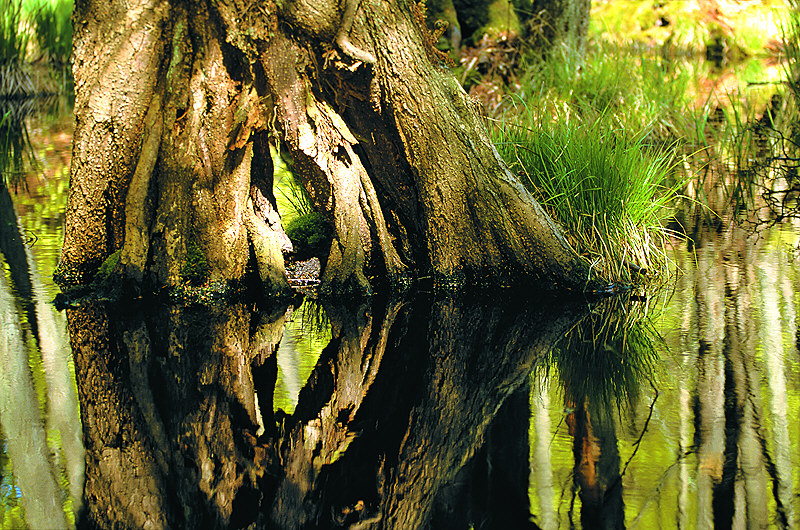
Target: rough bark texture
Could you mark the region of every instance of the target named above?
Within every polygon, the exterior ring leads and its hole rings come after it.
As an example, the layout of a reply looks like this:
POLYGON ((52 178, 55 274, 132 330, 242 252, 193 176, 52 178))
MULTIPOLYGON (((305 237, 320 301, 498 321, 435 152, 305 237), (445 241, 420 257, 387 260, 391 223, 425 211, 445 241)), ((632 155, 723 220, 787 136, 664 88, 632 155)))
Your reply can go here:
POLYGON ((442 285, 486 282, 499 285, 518 282, 564 288, 582 288, 588 271, 532 197, 507 169, 491 144, 481 120, 460 85, 440 63, 415 2, 292 1, 279 4, 213 0, 192 3, 190 14, 183 3, 169 0, 139 0, 135 3, 78 1, 75 8, 76 128, 66 238, 57 278, 63 285, 85 282, 111 253, 122 250, 115 272, 138 285, 175 286, 187 281, 215 287, 244 279, 251 254, 265 288, 278 294, 286 289, 280 247, 285 238, 263 190, 271 187, 272 177, 263 146, 266 135, 289 150, 296 171, 319 210, 331 220, 336 231, 322 285, 332 292, 370 292, 375 276, 400 285, 410 276, 432 275, 442 285))

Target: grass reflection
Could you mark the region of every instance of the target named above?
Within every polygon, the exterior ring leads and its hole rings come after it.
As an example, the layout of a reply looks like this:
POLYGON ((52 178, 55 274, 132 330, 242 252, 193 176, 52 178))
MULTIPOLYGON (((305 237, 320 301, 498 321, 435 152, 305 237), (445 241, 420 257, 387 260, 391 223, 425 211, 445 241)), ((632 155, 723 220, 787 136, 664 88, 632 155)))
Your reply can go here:
POLYGON ((652 323, 644 306, 625 297, 620 297, 604 301, 567 333, 544 358, 537 368, 537 373, 544 379, 556 380, 561 388, 566 409, 574 409, 588 402, 599 408, 609 409, 613 406, 620 410, 634 406, 638 399, 642 383, 650 381, 659 359, 662 340, 652 323))
POLYGON ((26 169, 34 164, 33 149, 25 120, 37 103, 35 100, 26 100, 18 101, 0 100, 0 180, 4 184, 10 186, 16 186, 23 180, 26 169))
POLYGON ((281 409, 288 414, 292 414, 297 404, 300 391, 305 385, 322 351, 331 339, 331 325, 320 303, 306 297, 302 304, 292 312, 291 318, 287 319, 283 337, 277 351, 278 371, 273 400, 275 410, 281 409))
POLYGON ((552 508, 561 505, 571 526, 579 521, 584 528, 602 526, 608 528, 624 528, 626 515, 622 481, 646 434, 654 411, 655 398, 651 403, 641 428, 626 457, 624 449, 631 434, 620 429, 614 413, 636 417, 641 411, 639 400, 643 383, 652 386, 663 343, 655 328, 645 305, 630 297, 619 297, 603 301, 569 331, 544 358, 534 373, 540 379, 531 404, 533 413, 532 451, 533 469, 530 496, 532 512, 538 515, 536 522, 544 528, 555 528, 560 517, 552 508), (551 406, 547 388, 558 387, 563 400, 561 419, 553 432, 548 410, 559 408, 551 406), (559 450, 550 450, 555 441, 559 450), (561 493, 557 501, 559 482, 561 493), (559 433, 563 423, 565 432, 559 433))

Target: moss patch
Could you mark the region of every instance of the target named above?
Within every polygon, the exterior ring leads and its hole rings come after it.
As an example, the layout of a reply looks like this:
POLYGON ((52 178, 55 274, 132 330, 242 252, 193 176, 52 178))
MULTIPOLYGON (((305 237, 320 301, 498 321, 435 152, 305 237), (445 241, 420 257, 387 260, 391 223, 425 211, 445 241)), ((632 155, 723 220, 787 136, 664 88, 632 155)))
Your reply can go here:
POLYGON ((191 239, 187 244, 186 259, 182 272, 185 280, 193 285, 201 285, 207 281, 209 273, 209 267, 207 259, 199 246, 195 240, 191 239))
POLYGON ((101 282, 105 281, 113 274, 119 263, 121 253, 121 249, 108 256, 98 269, 95 275, 95 282, 101 282))
POLYGON ((292 220, 286 228, 286 233, 291 240, 295 250, 297 259, 302 260, 308 259, 312 257, 326 257, 329 251, 333 233, 333 229, 329 222, 319 213, 314 212, 302 215, 292 220))

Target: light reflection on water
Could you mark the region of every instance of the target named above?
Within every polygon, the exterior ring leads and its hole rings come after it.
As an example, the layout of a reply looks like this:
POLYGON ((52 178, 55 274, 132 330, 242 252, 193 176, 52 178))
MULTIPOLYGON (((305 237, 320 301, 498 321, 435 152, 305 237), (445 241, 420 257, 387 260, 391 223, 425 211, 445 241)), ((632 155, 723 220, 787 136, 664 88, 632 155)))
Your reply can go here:
MULTIPOLYGON (((720 525, 796 527, 800 509, 800 363, 798 355, 797 292, 800 285, 796 264, 797 229, 783 228, 763 233, 759 239, 747 239, 739 232, 705 233, 696 238, 696 252, 679 251, 674 257, 683 274, 662 313, 655 302, 649 310, 666 346, 652 372, 646 372, 659 394, 643 379, 635 404, 618 410, 616 404, 602 406, 591 396, 580 403, 566 403, 553 371, 548 381, 533 381, 523 400, 511 400, 495 416, 482 448, 463 466, 463 472, 439 493, 457 498, 463 484, 474 484, 490 473, 480 466, 491 460, 496 472, 504 467, 497 447, 525 442, 529 449, 529 477, 515 487, 526 488, 532 519, 543 528, 587 527, 599 524, 641 528, 666 527, 696 528, 720 525), (527 437, 508 426, 521 412, 529 417, 527 437)), ((13 196, 23 234, 36 235, 28 275, 35 286, 32 312, 23 310, 18 291, 8 283, 11 268, 3 256, 3 297, 4 375, 12 374, 12 364, 20 375, 3 387, 11 391, 0 419, 4 432, 0 462, 0 527, 19 527, 24 517, 31 526, 36 517, 62 518, 70 525, 83 488, 83 466, 74 373, 62 316, 45 303, 56 293, 50 280, 61 242, 67 166, 45 152, 39 158, 56 162, 30 190, 13 196), (15 461, 10 432, 22 424, 27 430, 13 431, 33 444, 26 453, 39 459, 15 461), (13 423, 8 408, 30 413, 30 419, 13 423), (23 480, 24 472, 45 482, 29 487, 23 480), (28 408, 9 400, 26 396, 28 408), (40 329, 38 340, 30 326, 40 329)), ((332 333, 329 323, 310 327, 299 308, 286 328, 278 353, 272 408, 291 414, 332 333)), ((438 521, 447 513, 442 500, 431 516, 438 521)), ((470 514, 485 513, 473 506, 470 514)))
POLYGON ((685 251, 674 256, 682 271, 675 292, 655 324, 667 347, 653 376, 658 393, 647 431, 643 431, 655 394, 645 382, 642 397, 632 409, 607 413, 587 399, 589 435, 579 439, 568 424, 570 410, 565 411, 562 393, 552 382, 540 396, 534 389, 531 399, 531 478, 529 492, 534 520, 543 528, 579 527, 587 509, 593 514, 589 521, 615 527, 653 528, 660 527, 703 528, 715 526, 796 528, 800 511, 800 416, 800 363, 797 346, 797 231, 786 226, 749 239, 741 232, 701 235, 694 255, 685 251), (586 481, 599 485, 602 495, 596 506, 583 506, 586 481), (609 487, 624 469, 620 491, 609 487), (610 468, 603 465, 618 459, 610 468))
POLYGON ((331 339, 330 323, 322 317, 324 313, 318 303, 311 299, 306 299, 300 307, 293 309, 290 317, 286 322, 280 346, 276 352, 278 369, 273 402, 274 408, 282 410, 288 414, 292 414, 297 404, 300 392, 312 371, 324 347, 331 339))
MULTIPOLYGON (((0 424, 2 428, 2 453, 0 457, 0 528, 47 528, 72 526, 83 495, 84 458, 77 394, 65 316, 55 310, 51 303, 56 291, 51 279, 62 241, 71 126, 71 118, 68 113, 55 119, 44 115, 26 120, 34 156, 25 158, 26 177, 21 180, 4 173, 8 188, 0 184, 0 203, 3 225, 0 229, 0 316, 2 320, 0 354, 0 424)), ((13 166, 4 166, 4 170, 16 170, 13 166)))

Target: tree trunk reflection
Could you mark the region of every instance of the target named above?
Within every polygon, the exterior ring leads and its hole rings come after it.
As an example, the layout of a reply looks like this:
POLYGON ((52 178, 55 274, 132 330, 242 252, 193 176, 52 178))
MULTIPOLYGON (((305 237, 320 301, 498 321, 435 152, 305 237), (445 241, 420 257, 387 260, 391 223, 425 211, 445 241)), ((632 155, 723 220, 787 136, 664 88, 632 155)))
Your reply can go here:
MULTIPOLYGON (((286 307, 262 313, 243 303, 224 306, 177 306, 113 308, 95 304, 68 310, 87 452, 86 507, 83 525, 102 527, 242 527, 295 528, 355 526, 362 528, 420 528, 429 524, 438 500, 455 491, 458 473, 488 443, 481 457, 492 464, 483 510, 471 509, 474 520, 528 524, 527 488, 529 375, 534 363, 573 323, 583 308, 541 301, 534 307, 498 306, 447 299, 425 304, 372 301, 364 305, 325 307, 333 335, 302 391, 293 415, 273 411, 272 398, 277 374, 276 353, 282 334, 286 307), (500 487, 506 479, 515 496, 500 487)), ((474 464, 466 481, 481 480, 474 464)))

